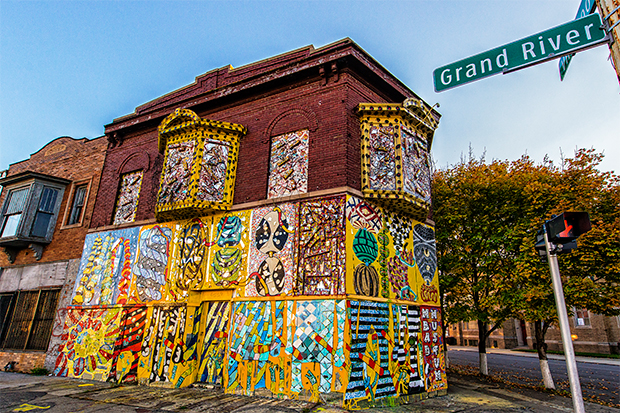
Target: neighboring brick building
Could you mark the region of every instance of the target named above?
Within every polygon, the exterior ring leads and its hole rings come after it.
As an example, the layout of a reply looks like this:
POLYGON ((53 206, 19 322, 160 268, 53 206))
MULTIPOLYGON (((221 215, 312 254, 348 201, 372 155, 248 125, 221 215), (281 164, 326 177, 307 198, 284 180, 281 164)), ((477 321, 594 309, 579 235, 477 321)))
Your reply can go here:
POLYGON ((61 137, 52 141, 26 160, 12 164, 2 174, 0 184, 3 188, 0 197, 0 302, 0 368, 11 362, 17 362, 15 370, 28 372, 35 367, 45 367, 51 371, 58 354, 58 347, 67 305, 74 285, 84 241, 90 222, 104 159, 107 142, 104 137, 90 140, 61 137))
MULTIPOLYGON (((568 318, 575 352, 606 354, 620 354, 620 316, 606 316, 592 313, 587 310, 572 308, 573 316, 568 318)), ((487 342, 489 347, 510 349, 520 347, 534 348, 535 340, 534 325, 515 319, 510 319, 503 323, 503 327, 493 332, 487 342)), ((478 333, 476 322, 463 322, 450 326, 447 330, 447 336, 454 337, 457 345, 466 346, 478 346, 478 333)), ((549 351, 563 351, 562 341, 559 327, 555 326, 548 329, 545 338, 549 351)))
POLYGON ((443 353, 433 223, 427 219, 430 203, 429 151, 440 115, 348 38, 316 50, 311 46, 235 69, 226 66, 197 77, 194 83, 136 108, 135 113, 116 119, 104 129, 109 143, 90 231, 85 240, 81 264, 63 336, 65 341, 54 372, 59 375, 122 382, 182 386, 197 382, 222 385, 227 392, 332 401, 350 408, 421 398, 447 391, 443 353))

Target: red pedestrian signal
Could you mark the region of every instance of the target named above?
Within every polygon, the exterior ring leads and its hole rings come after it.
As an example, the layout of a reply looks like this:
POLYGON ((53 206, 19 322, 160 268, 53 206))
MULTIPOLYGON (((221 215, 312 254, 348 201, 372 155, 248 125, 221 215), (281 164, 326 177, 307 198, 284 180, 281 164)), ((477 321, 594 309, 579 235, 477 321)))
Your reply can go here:
POLYGON ((586 212, 565 212, 549 220, 545 223, 549 241, 555 244, 567 244, 576 239, 581 235, 591 230, 591 225, 588 213, 586 212))

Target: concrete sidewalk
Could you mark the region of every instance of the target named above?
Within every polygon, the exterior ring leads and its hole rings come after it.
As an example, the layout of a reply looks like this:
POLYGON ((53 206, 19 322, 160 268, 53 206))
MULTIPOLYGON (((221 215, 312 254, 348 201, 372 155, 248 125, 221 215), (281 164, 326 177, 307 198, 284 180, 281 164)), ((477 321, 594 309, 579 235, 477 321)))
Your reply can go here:
MULTIPOLYGON (((525 357, 538 358, 538 354, 535 352, 530 352, 520 351, 517 349, 496 349, 492 348, 487 350, 487 354, 508 354, 508 355, 525 357)), ((577 356, 575 356, 576 361, 588 363, 612 365, 620 366, 620 359, 577 356)), ((463 351, 478 352, 477 347, 460 346, 452 345, 448 345, 447 347, 449 351, 463 351)), ((548 359, 553 360, 565 360, 565 355, 547 354, 548 359)))
MULTIPOLYGON (((196 388, 170 389, 152 386, 117 386, 110 383, 83 380, 0 372, 0 412, 38 411, 67 413, 71 412, 142 413, 187 412, 239 413, 243 412, 294 413, 320 412, 325 413, 343 413, 345 409, 303 401, 284 399, 271 399, 224 394, 220 389, 196 388)), ((572 412, 572 399, 534 390, 509 388, 503 385, 487 382, 477 377, 450 375, 448 395, 429 399, 406 405, 360 410, 364 412, 428 412, 480 412, 526 412, 541 413, 572 412)), ((620 413, 620 410, 586 402, 586 411, 590 413, 620 413)))

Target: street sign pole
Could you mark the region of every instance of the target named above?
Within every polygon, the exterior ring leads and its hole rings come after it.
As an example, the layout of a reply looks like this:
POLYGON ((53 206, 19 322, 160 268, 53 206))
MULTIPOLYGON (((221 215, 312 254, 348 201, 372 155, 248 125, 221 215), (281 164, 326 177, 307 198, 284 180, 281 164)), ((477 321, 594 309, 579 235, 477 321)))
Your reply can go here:
POLYGON ((558 315, 563 346, 567 367, 574 410, 575 413, 585 413, 584 405, 580 383, 572 342, 565 301, 560 274, 557 256, 554 250, 552 250, 547 231, 546 225, 543 225, 543 229, 545 245, 549 266, 552 278, 552 282, 558 315))

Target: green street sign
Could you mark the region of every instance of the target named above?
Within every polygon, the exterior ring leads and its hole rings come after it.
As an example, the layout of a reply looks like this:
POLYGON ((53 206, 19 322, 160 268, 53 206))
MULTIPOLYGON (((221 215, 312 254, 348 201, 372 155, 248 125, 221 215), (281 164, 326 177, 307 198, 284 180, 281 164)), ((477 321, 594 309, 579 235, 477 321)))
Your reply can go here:
POLYGON ((534 65, 582 50, 600 45, 607 42, 608 38, 603 28, 600 16, 595 13, 522 39, 439 68, 433 72, 435 91, 439 92, 500 73, 507 73, 534 65))
MULTIPOLYGON (((582 0, 578 9, 575 19, 578 19, 592 13, 596 10, 596 4, 595 0, 582 0)), ((572 58, 573 54, 562 56, 559 61, 559 66, 560 80, 562 81, 566 74, 569 65, 572 58)))

